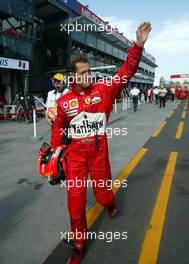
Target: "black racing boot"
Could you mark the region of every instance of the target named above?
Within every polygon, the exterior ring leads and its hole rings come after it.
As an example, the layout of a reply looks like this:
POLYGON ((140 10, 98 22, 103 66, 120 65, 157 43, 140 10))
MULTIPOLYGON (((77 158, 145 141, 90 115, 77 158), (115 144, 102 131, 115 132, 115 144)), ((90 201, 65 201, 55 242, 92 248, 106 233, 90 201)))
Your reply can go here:
POLYGON ((114 217, 117 213, 116 205, 114 204, 112 205, 107 207, 108 210, 107 213, 109 217, 114 217))
POLYGON ((85 251, 86 249, 85 245, 81 246, 75 246, 75 248, 73 250, 72 254, 69 256, 67 264, 80 264, 85 255, 85 251))

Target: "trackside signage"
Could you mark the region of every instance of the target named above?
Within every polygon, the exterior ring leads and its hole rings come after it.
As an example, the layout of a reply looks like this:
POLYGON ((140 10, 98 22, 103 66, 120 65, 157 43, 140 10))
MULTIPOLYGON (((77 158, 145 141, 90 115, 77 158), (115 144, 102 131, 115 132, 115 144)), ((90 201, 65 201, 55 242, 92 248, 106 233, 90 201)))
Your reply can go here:
POLYGON ((172 78, 170 79, 177 78, 189 78, 189 74, 175 74, 177 75, 173 75, 169 76, 172 78))
POLYGON ((0 68, 14 69, 21 70, 29 70, 29 61, 25 61, 21 60, 12 59, 4 57, 0 57, 0 68))

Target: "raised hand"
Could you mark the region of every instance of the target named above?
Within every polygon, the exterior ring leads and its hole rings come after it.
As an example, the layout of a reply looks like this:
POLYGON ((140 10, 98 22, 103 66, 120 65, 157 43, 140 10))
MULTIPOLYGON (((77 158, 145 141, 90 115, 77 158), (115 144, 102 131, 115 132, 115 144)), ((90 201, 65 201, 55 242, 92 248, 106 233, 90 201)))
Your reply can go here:
POLYGON ((136 43, 137 45, 143 47, 144 44, 148 38, 148 36, 151 30, 152 29, 151 24, 150 22, 145 22, 141 24, 138 28, 136 32, 136 40, 137 38, 136 43))

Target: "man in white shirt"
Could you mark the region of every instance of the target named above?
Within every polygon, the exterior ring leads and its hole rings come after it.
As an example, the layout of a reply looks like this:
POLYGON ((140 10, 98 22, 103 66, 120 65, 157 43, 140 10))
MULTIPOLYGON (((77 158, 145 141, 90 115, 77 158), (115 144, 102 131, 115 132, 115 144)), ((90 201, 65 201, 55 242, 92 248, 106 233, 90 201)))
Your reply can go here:
POLYGON ((131 97, 132 95, 133 103, 134 111, 136 112, 137 111, 138 101, 140 91, 137 87, 133 87, 130 92, 131 97))
POLYGON ((53 76, 52 80, 53 86, 54 84, 55 89, 48 92, 46 104, 47 109, 46 112, 46 118, 51 125, 53 126, 57 113, 57 100, 63 95, 69 91, 69 89, 65 88, 64 85, 64 80, 65 78, 63 74, 59 73, 58 73, 53 76))
POLYGON ((162 106, 162 104, 164 108, 165 106, 166 99, 167 89, 163 87, 159 90, 159 95, 160 105, 160 109, 162 106))

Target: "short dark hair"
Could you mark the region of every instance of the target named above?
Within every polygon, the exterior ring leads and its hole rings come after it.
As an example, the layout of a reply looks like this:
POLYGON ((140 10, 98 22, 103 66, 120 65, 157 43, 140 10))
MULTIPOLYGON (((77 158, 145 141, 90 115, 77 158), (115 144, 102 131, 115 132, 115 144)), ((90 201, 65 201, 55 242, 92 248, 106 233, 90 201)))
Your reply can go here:
POLYGON ((71 67, 70 65, 71 71, 72 73, 76 73, 77 67, 76 69, 76 64, 79 63, 89 63, 90 65, 89 59, 88 61, 87 57, 79 57, 77 58, 71 62, 71 67))

